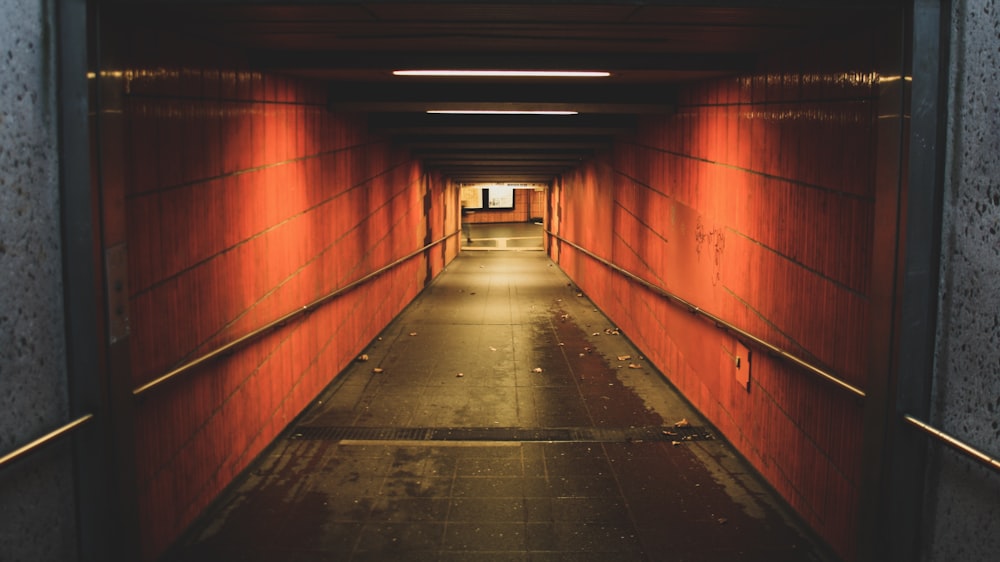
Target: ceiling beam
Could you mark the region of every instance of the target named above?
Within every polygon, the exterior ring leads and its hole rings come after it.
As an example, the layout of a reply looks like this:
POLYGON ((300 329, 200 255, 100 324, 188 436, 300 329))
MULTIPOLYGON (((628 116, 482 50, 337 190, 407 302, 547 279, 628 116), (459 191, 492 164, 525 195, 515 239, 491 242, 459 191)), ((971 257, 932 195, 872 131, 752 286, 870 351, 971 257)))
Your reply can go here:
MULTIPOLYGON (((356 52, 304 50, 298 51, 253 51, 249 56, 252 66, 261 70, 299 71, 384 70, 387 78, 396 81, 418 82, 419 78, 391 76, 391 70, 446 69, 537 70, 606 70, 612 72, 612 81, 616 72, 656 71, 665 72, 698 71, 732 73, 748 70, 754 61, 750 54, 716 53, 685 53, 681 56, 674 52, 611 53, 605 52, 548 53, 542 52, 480 52, 476 53, 440 52, 356 52)), ((530 83, 531 79, 522 79, 521 83, 530 83)))
POLYGON ((333 111, 358 112, 424 112, 437 110, 568 111, 592 114, 663 114, 674 113, 676 95, 673 87, 653 84, 633 87, 610 84, 520 84, 516 83, 490 84, 479 83, 447 84, 410 83, 403 87, 395 83, 335 83, 329 85, 329 108, 333 111))

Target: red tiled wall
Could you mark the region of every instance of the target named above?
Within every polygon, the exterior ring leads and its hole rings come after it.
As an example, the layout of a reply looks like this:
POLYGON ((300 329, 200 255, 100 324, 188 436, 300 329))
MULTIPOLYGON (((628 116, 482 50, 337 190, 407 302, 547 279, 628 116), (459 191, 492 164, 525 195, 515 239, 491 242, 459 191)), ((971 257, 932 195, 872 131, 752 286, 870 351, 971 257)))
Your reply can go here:
MULTIPOLYGON (((299 79, 242 70, 236 56, 165 36, 134 40, 132 63, 123 83, 125 192, 131 321, 131 388, 148 382, 186 361, 236 339, 454 231, 445 218, 457 214, 457 189, 424 172, 408 154, 369 134, 362 118, 328 113, 324 86, 299 79), (159 58, 161 53, 194 53, 197 64, 159 58)), ((154 559, 279 432, 352 360, 457 252, 457 241, 410 260, 311 313, 219 360, 211 361, 136 401, 134 430, 141 539, 144 559, 154 559)))
POLYGON ((535 219, 544 219, 547 195, 545 190, 537 191, 531 189, 529 197, 529 203, 530 207, 529 211, 528 220, 535 219))
MULTIPOLYGON (((876 99, 873 46, 867 38, 821 45, 764 60, 754 74, 695 84, 682 90, 676 115, 645 119, 634 137, 619 140, 613 149, 563 179, 550 204, 558 216, 549 226, 565 238, 724 319, 803 358, 830 369, 859 388, 865 383, 869 280, 872 249, 876 99)), ((571 277, 643 351, 646 355, 846 560, 854 557, 862 440, 861 402, 798 368, 759 351, 753 355, 750 392, 737 383, 732 355, 738 351, 734 337, 625 279, 565 244, 550 252, 571 277)))

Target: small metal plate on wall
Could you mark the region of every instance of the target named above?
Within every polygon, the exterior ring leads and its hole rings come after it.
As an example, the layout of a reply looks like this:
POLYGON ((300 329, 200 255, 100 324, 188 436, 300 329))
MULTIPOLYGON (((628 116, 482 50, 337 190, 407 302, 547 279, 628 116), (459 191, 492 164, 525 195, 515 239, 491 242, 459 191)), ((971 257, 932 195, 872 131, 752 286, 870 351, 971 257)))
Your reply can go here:
POLYGON ((739 384, 748 392, 750 391, 751 371, 751 350, 740 342, 738 340, 735 344, 736 353, 735 370, 735 377, 739 384))
POLYGON ((109 343, 113 344, 129 335, 130 331, 128 312, 127 263, 127 254, 125 244, 120 244, 105 250, 105 262, 107 285, 106 294, 108 310, 107 316, 109 336, 109 343))

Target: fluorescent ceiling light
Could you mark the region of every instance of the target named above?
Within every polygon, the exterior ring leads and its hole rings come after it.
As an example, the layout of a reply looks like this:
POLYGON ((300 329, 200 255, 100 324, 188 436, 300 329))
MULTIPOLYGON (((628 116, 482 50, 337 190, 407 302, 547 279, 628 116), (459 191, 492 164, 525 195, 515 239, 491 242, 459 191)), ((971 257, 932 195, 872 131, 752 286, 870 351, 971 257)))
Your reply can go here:
POLYGON ((603 71, 558 71, 536 70, 445 70, 394 70, 393 74, 399 76, 427 76, 450 77, 571 77, 608 77, 611 73, 603 71))
POLYGON ((468 110, 459 109, 455 110, 429 110, 425 113, 432 114, 452 114, 475 115, 577 115, 577 111, 534 110, 468 110))

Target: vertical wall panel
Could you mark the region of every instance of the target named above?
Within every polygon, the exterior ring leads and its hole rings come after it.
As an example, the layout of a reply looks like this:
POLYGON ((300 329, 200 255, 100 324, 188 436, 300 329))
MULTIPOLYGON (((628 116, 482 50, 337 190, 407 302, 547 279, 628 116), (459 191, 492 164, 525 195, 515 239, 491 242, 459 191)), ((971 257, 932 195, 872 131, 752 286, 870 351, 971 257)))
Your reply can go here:
MULTIPOLYGON (((873 164, 877 76, 873 72, 874 37, 863 34, 761 59, 755 73, 689 85, 679 92, 677 113, 668 117, 644 119, 633 137, 619 139, 611 154, 600 156, 561 178, 565 189, 552 190, 555 229, 563 237, 734 324, 860 386, 866 379, 866 350, 873 227, 873 164)), ((855 398, 788 363, 758 351, 754 356, 749 391, 736 382, 724 351, 737 345, 734 337, 623 278, 610 275, 606 267, 564 244, 551 256, 700 410, 732 442, 805 519, 847 560, 854 557, 862 440, 862 406, 855 398)))

